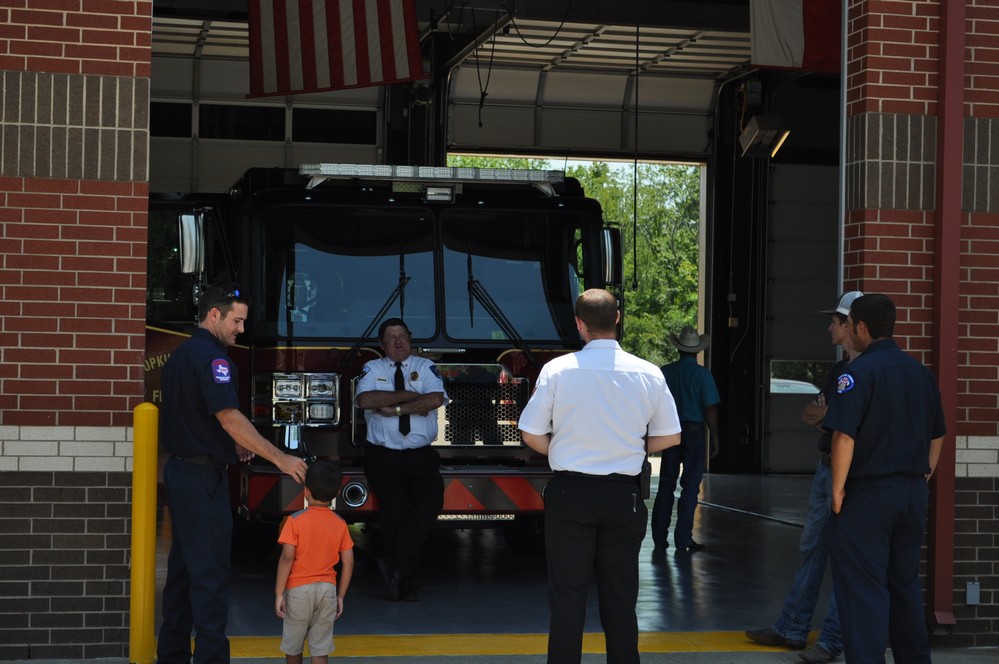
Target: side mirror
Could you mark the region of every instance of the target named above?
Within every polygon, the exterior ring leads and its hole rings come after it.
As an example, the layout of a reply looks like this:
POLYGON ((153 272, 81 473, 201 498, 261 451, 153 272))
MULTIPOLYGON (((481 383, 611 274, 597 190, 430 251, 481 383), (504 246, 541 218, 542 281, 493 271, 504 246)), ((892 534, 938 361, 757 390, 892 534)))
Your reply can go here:
POLYGON ((606 289, 616 293, 621 291, 623 278, 623 267, 620 260, 622 253, 621 232, 619 228, 609 227, 602 230, 601 243, 601 262, 603 279, 606 289))
POLYGON ((182 274, 198 274, 204 271, 205 256, 204 225, 204 213, 199 210, 192 213, 187 213, 179 216, 179 225, 178 229, 180 258, 180 269, 182 274))

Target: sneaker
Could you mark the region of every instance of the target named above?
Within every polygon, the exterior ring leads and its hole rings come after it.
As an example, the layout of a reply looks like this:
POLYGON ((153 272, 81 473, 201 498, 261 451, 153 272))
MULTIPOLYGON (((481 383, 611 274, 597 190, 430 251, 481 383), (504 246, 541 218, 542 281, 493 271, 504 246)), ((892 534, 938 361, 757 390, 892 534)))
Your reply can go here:
POLYGON ((830 652, 817 643, 799 654, 799 658, 808 664, 825 664, 836 659, 837 655, 830 652))
POLYGON ((806 641, 802 640, 789 639, 782 636, 775 632, 771 627, 762 629, 746 631, 745 634, 750 640, 763 645, 782 647, 797 650, 803 650, 807 645, 806 641))
POLYGON ((677 550, 678 553, 685 553, 690 554, 706 550, 706 545, 698 543, 692 540, 689 544, 683 547, 678 547, 677 550))

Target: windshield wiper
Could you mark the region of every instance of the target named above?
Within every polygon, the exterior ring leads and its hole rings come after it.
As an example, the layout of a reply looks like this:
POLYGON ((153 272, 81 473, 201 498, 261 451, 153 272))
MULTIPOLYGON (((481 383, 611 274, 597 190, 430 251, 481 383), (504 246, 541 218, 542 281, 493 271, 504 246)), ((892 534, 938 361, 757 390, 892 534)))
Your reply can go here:
POLYGON ((378 313, 373 317, 371 322, 362 334, 353 345, 348 353, 341 361, 339 367, 342 370, 351 363, 362 345, 368 340, 369 336, 374 329, 381 321, 383 316, 394 303, 397 298, 400 298, 400 303, 404 297, 405 287, 411 278, 405 275, 404 271, 401 272, 399 282, 390 294, 378 313))
POLYGON ((506 334, 524 354, 532 366, 540 366, 540 362, 536 358, 514 326, 485 288, 473 275, 471 253, 469 250, 467 263, 470 322, 474 328, 473 314, 474 310, 474 301, 478 300, 483 307, 499 325, 506 334))

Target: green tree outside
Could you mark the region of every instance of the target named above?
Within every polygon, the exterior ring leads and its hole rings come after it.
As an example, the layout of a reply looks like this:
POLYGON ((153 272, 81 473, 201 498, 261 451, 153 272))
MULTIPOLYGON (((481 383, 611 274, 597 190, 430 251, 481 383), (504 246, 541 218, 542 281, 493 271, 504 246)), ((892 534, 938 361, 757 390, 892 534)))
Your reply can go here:
MULTIPOLYGON (((660 366, 677 358, 677 353, 669 342, 669 332, 677 332, 685 325, 696 326, 698 306, 698 255, 700 188, 700 175, 698 166, 639 163, 637 169, 637 200, 634 196, 636 174, 632 167, 615 167, 602 161, 583 165, 571 165, 565 175, 578 179, 587 195, 600 202, 605 220, 619 223, 623 232, 625 297, 623 348, 660 366), (637 224, 631 222, 637 208, 637 224)), ((450 156, 448 166, 503 168, 561 169, 561 164, 542 159, 492 157, 450 156)))

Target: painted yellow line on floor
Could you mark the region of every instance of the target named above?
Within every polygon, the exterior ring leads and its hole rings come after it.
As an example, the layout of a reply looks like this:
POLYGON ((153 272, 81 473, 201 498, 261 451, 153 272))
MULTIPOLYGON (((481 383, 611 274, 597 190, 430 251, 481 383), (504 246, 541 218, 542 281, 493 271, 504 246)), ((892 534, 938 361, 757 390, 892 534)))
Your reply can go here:
MULTIPOLYGON (((547 634, 435 634, 431 635, 335 635, 336 655, 342 657, 391 656, 517 655, 544 655, 547 647, 547 634)), ((749 642, 742 632, 651 632, 639 634, 640 651, 647 653, 780 651, 784 649, 762 646, 749 642)), ((279 637, 231 637, 231 658, 282 658, 279 637)), ((602 653, 606 651, 603 633, 588 633, 584 635, 583 648, 584 653, 602 653)))

